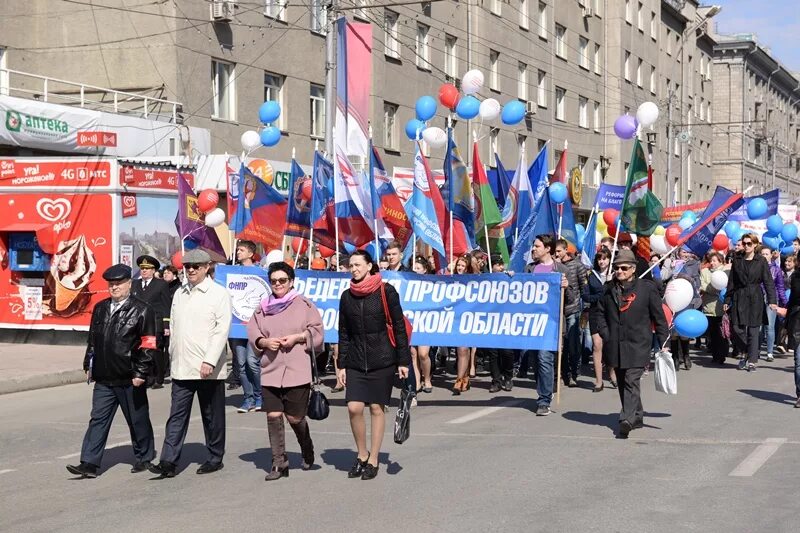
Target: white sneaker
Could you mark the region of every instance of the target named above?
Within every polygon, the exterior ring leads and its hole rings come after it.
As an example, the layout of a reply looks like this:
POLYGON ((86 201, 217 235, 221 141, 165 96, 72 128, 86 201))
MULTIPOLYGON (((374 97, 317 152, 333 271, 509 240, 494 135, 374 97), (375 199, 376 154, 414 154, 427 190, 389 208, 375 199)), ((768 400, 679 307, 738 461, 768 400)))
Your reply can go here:
POLYGON ((774 357, 773 354, 769 353, 766 356, 766 360, 767 362, 771 362, 774 361, 774 357))
POLYGON ((413 408, 417 407, 418 403, 416 398, 413 398, 411 404, 410 403, 411 408, 413 408))

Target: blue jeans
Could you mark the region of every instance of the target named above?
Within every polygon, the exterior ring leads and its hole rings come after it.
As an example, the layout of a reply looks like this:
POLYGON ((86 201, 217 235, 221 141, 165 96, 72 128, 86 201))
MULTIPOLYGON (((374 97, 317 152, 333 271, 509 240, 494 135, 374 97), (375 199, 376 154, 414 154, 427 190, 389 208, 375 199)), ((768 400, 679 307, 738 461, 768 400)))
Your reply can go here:
POLYGON ((775 326, 777 315, 776 311, 767 306, 766 310, 768 322, 767 326, 762 326, 762 329, 766 328, 765 334, 766 340, 767 354, 772 354, 773 352, 775 341, 775 326))
POLYGON ((535 356, 538 364, 537 394, 538 392, 537 406, 549 406, 552 400, 554 385, 554 372, 555 352, 540 350, 531 352, 530 353, 535 356))
POLYGON ((262 397, 260 373, 260 360, 255 354, 247 339, 230 339, 230 346, 238 363, 239 375, 245 402, 250 402, 255 405, 262 403, 262 397))
POLYGON ((576 380, 580 373, 581 362, 582 356, 580 342, 580 321, 581 311, 565 316, 565 328, 566 326, 564 352, 566 356, 564 361, 562 361, 562 378, 566 381, 570 377, 576 380))
POLYGON ((796 394, 799 399, 800 397, 800 345, 799 343, 795 350, 794 368, 795 378, 796 394))

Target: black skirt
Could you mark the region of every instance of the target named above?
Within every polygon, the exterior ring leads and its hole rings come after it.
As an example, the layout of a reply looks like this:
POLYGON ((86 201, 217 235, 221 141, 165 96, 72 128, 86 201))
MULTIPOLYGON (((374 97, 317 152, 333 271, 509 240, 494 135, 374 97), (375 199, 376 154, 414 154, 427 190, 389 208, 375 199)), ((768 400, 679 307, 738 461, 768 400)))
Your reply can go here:
POLYGON ((346 368, 346 390, 345 397, 346 401, 362 402, 366 404, 370 404, 389 405, 395 377, 398 369, 394 366, 384 368, 375 370, 371 370, 365 373, 364 371, 346 368))

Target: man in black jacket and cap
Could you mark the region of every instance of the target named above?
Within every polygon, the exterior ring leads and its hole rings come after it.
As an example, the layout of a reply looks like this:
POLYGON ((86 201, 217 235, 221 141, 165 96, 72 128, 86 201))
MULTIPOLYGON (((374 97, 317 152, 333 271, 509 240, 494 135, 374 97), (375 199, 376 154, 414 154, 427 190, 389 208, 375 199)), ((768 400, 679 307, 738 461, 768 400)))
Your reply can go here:
POLYGON ((156 335, 157 339, 157 350, 154 356, 154 363, 155 371, 153 377, 152 389, 162 388, 169 365, 169 358, 164 348, 164 337, 169 336, 170 314, 172 295, 169 285, 166 281, 155 277, 155 273, 160 267, 159 261, 151 255, 141 255, 136 259, 136 263, 140 270, 140 278, 133 281, 131 291, 132 295, 150 305, 154 310, 157 327, 156 335))
POLYGON ((110 297, 98 303, 93 310, 86 352, 83 367, 90 381, 94 381, 91 417, 83 442, 79 465, 67 465, 67 471, 83 478, 97 477, 108 435, 118 406, 121 407, 132 436, 132 447, 137 461, 130 472, 137 473, 146 470, 155 456, 154 435, 149 416, 149 406, 144 381, 151 375, 156 344, 156 322, 151 306, 131 295, 131 269, 128 265, 118 264, 108 268, 102 275, 108 283, 110 297))
POLYGON ((663 346, 669 333, 658 289, 653 281, 637 278, 635 274, 637 262, 632 250, 620 249, 613 262, 614 280, 606 286, 603 294, 594 310, 599 333, 603 341, 603 355, 606 362, 615 369, 622 408, 619 421, 619 437, 627 438, 630 430, 643 427, 644 412, 641 399, 640 382, 645 366, 649 364, 652 341, 652 328, 654 324, 659 345, 663 346))

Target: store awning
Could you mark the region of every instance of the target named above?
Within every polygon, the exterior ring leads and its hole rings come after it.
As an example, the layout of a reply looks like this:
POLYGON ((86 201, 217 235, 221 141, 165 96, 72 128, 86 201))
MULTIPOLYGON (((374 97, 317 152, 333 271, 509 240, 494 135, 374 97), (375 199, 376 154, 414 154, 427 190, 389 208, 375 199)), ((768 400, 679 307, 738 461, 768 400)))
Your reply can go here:
POLYGON ((8 223, 0 223, 0 232, 4 233, 25 232, 35 232, 37 240, 40 247, 44 252, 53 255, 55 252, 55 245, 53 232, 51 224, 43 223, 37 223, 16 221, 8 223))

